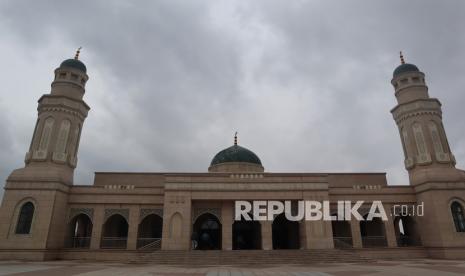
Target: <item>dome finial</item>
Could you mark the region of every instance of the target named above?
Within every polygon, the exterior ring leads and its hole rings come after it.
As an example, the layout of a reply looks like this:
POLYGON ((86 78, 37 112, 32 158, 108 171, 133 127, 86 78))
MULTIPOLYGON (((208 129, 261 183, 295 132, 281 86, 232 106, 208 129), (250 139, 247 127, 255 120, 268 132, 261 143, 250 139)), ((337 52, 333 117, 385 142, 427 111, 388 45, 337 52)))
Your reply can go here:
POLYGON ((234 145, 237 145, 237 136, 238 132, 236 130, 234 138, 234 145))
POLYGON ((79 47, 76 52, 74 59, 77 60, 79 59, 80 49, 81 51, 82 47, 79 47))
POLYGON ((403 55, 401 50, 400 52, 400 56, 401 64, 405 64, 404 56, 403 55))

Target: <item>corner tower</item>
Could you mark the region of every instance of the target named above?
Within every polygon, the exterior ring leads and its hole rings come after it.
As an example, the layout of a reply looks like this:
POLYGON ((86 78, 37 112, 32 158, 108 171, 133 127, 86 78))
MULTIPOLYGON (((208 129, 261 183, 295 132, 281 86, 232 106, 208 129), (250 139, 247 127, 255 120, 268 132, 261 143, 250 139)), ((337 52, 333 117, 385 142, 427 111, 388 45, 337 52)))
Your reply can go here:
POLYGON ((395 94, 398 104, 391 112, 398 126, 400 134, 405 158, 404 162, 405 166, 409 173, 410 181, 412 185, 424 183, 428 181, 454 181, 459 180, 461 176, 455 168, 455 158, 450 149, 445 130, 442 121, 442 115, 441 104, 439 100, 435 98, 430 98, 425 80, 425 74, 419 70, 416 65, 405 63, 402 53, 400 53, 401 64, 394 70, 391 82, 395 89, 395 94))
POLYGON ((74 58, 63 61, 55 71, 50 94, 43 95, 39 100, 37 120, 30 145, 25 157, 25 166, 12 172, 6 182, 4 195, 0 210, 0 220, 4 223, 0 223, 0 252, 15 252, 14 258, 38 260, 53 259, 57 258, 57 252, 64 247, 64 238, 67 231, 68 198, 73 182, 74 169, 77 163, 77 155, 82 127, 89 110, 88 105, 82 100, 85 93, 85 86, 88 79, 86 66, 79 59, 79 49, 74 58))
POLYGON ((56 180, 69 185, 73 184, 73 173, 77 163, 77 154, 82 126, 90 108, 83 100, 85 92, 85 86, 88 79, 87 70, 86 66, 79 59, 79 55, 80 49, 78 49, 74 58, 63 61, 60 65, 54 72, 54 79, 51 85, 51 93, 44 95, 39 99, 38 112, 38 117, 29 149, 25 157, 25 168, 13 173, 9 178, 34 176, 35 178, 39 177, 51 180, 56 180))
POLYGON ((456 258, 463 255, 465 251, 461 249, 465 246, 465 237, 459 228, 454 226, 455 220, 451 211, 454 203, 465 201, 465 172, 455 168, 455 159, 450 148, 442 121, 441 102, 435 98, 430 98, 425 80, 425 75, 415 65, 406 63, 401 53, 401 65, 395 68, 391 82, 395 89, 395 94, 398 104, 391 111, 399 129, 405 157, 405 166, 409 174, 409 181, 413 188, 418 204, 424 206, 424 214, 412 217, 417 225, 422 244, 427 248, 429 256, 435 258, 456 258))

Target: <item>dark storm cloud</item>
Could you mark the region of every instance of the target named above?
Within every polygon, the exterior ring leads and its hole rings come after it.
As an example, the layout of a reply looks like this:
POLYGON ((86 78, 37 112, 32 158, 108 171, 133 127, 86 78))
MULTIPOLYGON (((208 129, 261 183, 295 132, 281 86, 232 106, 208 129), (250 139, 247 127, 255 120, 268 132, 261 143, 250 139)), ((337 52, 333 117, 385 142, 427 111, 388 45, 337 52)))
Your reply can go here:
POLYGON ((240 143, 254 150, 261 158, 267 171, 387 171, 391 184, 406 184, 402 152, 397 128, 389 111, 396 103, 390 83, 392 71, 398 63, 398 50, 404 50, 408 61, 415 63, 426 73, 431 95, 443 101, 444 121, 450 144, 461 166, 465 159, 463 112, 465 80, 460 76, 465 69, 465 38, 462 34, 464 3, 457 1, 440 2, 434 1, 347 1, 335 3, 308 1, 140 1, 132 3, 125 1, 39 1, 7 1, 0 5, 0 32, 7 34, 1 38, 0 58, 11 63, 11 69, 4 69, 0 78, 6 89, 25 93, 9 93, 4 90, 1 94, 2 115, 0 139, 2 152, 8 152, 8 158, 0 158, 2 179, 20 163, 28 146, 35 118, 36 99, 48 90, 53 70, 61 60, 70 57, 77 46, 83 46, 82 59, 88 67, 90 78, 85 99, 92 108, 84 128, 80 148, 77 183, 91 184, 93 171, 206 171, 210 160, 217 151, 231 144, 234 131, 238 130, 240 143), (28 75, 27 82, 20 76, 28 75))

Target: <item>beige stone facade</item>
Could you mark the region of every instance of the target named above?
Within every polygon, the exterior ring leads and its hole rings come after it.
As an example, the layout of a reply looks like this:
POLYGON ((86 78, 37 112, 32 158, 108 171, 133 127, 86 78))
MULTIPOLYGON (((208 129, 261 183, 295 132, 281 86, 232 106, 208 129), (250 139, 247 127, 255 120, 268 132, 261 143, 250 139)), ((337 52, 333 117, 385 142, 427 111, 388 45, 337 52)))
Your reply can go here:
MULTIPOLYGON (((81 130, 89 108, 83 99, 88 78, 85 66, 77 58, 65 61, 56 69, 51 93, 40 98, 37 121, 30 147, 25 156, 25 167, 13 171, 8 178, 0 211, 0 259, 128 259, 135 254, 157 250, 239 250, 314 249, 351 248, 377 256, 393 255, 404 256, 426 256, 442 258, 460 258, 465 256, 465 172, 455 168, 455 158, 450 149, 442 122, 441 103, 429 96, 424 74, 411 64, 402 64, 396 69, 392 80, 398 104, 391 112, 398 126, 405 157, 405 165, 410 177, 410 186, 388 186, 384 173, 277 173, 267 172, 256 155, 236 144, 217 155, 206 173, 153 173, 97 172, 92 186, 73 185, 73 172, 76 165, 81 130), (389 215, 387 221, 374 220, 369 222, 324 220, 291 222, 277 216, 274 221, 244 222, 234 220, 234 204, 235 200, 272 200, 297 202, 302 200, 331 201, 331 212, 336 212, 336 201, 381 201, 389 215), (390 215, 396 205, 417 206, 424 204, 424 216, 395 217, 390 215)), ((367 204, 361 207, 362 216, 371 207, 367 204)))

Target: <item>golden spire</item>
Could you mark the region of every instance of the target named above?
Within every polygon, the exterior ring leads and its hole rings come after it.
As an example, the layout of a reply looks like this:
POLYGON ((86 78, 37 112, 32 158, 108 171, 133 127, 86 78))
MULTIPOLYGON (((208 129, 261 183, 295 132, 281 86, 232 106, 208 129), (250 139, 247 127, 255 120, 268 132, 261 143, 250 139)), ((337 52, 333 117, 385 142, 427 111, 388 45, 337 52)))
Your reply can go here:
POLYGON ((79 59, 80 49, 81 51, 82 47, 79 47, 76 52, 74 59, 77 60, 79 59))
POLYGON ((237 145, 237 136, 238 132, 236 130, 234 138, 234 145, 237 145))
POLYGON ((401 50, 400 52, 400 56, 401 64, 405 64, 404 56, 403 55, 401 50))

